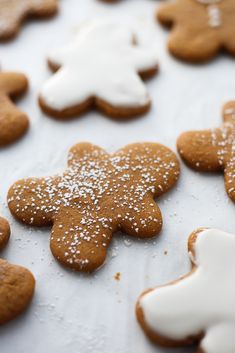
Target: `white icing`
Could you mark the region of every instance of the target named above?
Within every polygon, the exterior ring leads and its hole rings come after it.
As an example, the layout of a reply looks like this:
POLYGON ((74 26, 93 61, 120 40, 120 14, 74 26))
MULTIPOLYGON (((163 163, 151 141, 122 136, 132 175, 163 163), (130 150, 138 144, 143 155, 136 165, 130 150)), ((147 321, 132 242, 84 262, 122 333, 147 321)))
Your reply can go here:
POLYGON ((206 334, 201 342, 201 347, 205 353, 234 353, 235 349, 235 235, 212 229, 201 231, 194 246, 195 257, 191 255, 193 263, 198 267, 191 275, 172 285, 156 289, 143 296, 140 303, 147 325, 154 331, 167 338, 175 340, 183 340, 190 336, 195 336, 201 333, 206 334))
POLYGON ((220 27, 222 23, 221 16, 221 12, 219 8, 215 5, 212 5, 208 6, 209 26, 212 27, 220 27))
POLYGON ((145 105, 149 103, 149 96, 145 86, 138 74, 139 72, 151 69, 157 66, 156 52, 141 46, 133 44, 133 32, 128 28, 124 26, 109 22, 98 22, 89 23, 82 26, 72 44, 54 51, 49 55, 49 60, 62 67, 45 84, 41 92, 41 96, 46 104, 54 109, 59 110, 78 105, 91 97, 98 97, 115 106, 121 106, 136 107, 145 105))
POLYGON ((208 23, 210 27, 214 28, 219 27, 222 25, 221 12, 217 4, 221 2, 223 0, 195 0, 204 5, 208 5, 207 9, 208 13, 208 23))
POLYGON ((210 5, 217 4, 223 0, 197 0, 198 2, 206 5, 210 5))

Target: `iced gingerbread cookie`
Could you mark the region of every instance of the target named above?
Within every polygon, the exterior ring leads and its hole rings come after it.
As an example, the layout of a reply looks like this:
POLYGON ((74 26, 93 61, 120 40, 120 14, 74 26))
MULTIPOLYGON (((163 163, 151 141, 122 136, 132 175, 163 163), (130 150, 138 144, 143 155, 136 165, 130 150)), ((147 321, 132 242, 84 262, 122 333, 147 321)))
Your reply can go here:
POLYGON ((174 186, 179 176, 179 163, 174 153, 163 145, 152 143, 138 143, 126 146, 114 154, 110 155, 100 148, 88 143, 81 143, 74 146, 70 151, 68 161, 68 169, 61 175, 50 177, 24 179, 15 183, 10 189, 8 195, 8 202, 10 210, 15 217, 26 224, 38 226, 53 225, 50 244, 52 253, 59 262, 66 266, 79 271, 86 271, 90 272, 101 266, 105 261, 107 250, 113 234, 120 229, 131 236, 143 238, 153 237, 160 232, 162 225, 162 218, 160 210, 154 201, 154 197, 158 197, 174 186))
POLYGON ((179 138, 177 142, 178 152, 187 165, 195 170, 209 172, 224 172, 225 180, 225 186, 229 197, 235 202, 235 101, 232 101, 224 105, 223 112, 224 121, 223 125, 219 128, 201 131, 191 131, 183 133, 179 138))
POLYGON ((168 44, 169 50, 174 56, 187 61, 196 62, 200 62, 208 60, 212 58, 221 50, 225 50, 235 57, 235 45, 234 41, 235 31, 234 23, 235 13, 235 4, 234 0, 173 0, 161 5, 157 13, 157 17, 160 23, 167 26, 171 26, 172 30, 168 44))
POLYGON ((4 218, 0 217, 0 250, 4 248, 8 241, 10 236, 10 228, 9 224, 4 218))
POLYGON ((158 66, 155 52, 139 45, 137 36, 133 33, 131 29, 124 26, 109 22, 96 21, 91 23, 87 23, 81 26, 73 43, 62 48, 52 51, 49 57, 49 65, 55 73, 44 85, 42 88, 39 99, 40 106, 45 113, 57 118, 64 119, 77 115, 84 112, 90 108, 95 107, 110 116, 118 118, 126 118, 142 114, 148 111, 150 107, 150 98, 144 83, 141 78, 148 78, 156 73, 158 66))
POLYGON ((43 18, 53 15, 57 12, 57 0, 0 0, 0 40, 8 40, 16 36, 20 30, 22 23, 28 18, 42 17, 43 18))
POLYGON ((28 129, 29 123, 28 117, 22 112, 16 108, 11 99, 12 98, 16 98, 22 94, 26 91, 28 87, 28 83, 27 79, 23 74, 11 72, 0 72, 0 146, 6 145, 15 141, 24 135, 28 129))
POLYGON ((188 345, 199 342, 199 353, 234 353, 235 341, 234 331, 235 329, 235 259, 234 255, 235 249, 235 235, 227 233, 214 229, 200 229, 192 234, 189 239, 189 253, 193 266, 192 271, 187 275, 167 285, 153 289, 143 293, 138 302, 136 310, 138 320, 146 334, 151 340, 158 344, 165 346, 177 346, 188 345))

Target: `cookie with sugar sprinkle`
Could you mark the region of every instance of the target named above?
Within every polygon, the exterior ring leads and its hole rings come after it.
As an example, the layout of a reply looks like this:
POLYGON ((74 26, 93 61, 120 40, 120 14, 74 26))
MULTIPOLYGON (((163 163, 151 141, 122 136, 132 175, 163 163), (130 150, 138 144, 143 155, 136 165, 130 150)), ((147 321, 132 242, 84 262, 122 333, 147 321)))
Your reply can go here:
POLYGON ((163 25, 171 28, 171 32, 168 44, 168 48, 171 54, 180 59, 191 62, 203 62, 213 58, 221 51, 225 51, 235 57, 235 45, 234 41, 235 31, 234 21, 235 15, 235 0, 168 0, 161 5, 157 11, 157 19, 163 25))
POLYGON ((56 259, 63 265, 79 271, 90 272, 100 267, 105 261, 107 250, 113 234, 117 231, 121 230, 131 236, 142 238, 152 237, 159 233, 162 227, 162 218, 160 210, 153 198, 160 196, 174 186, 179 176, 179 165, 176 155, 169 149, 162 145, 154 143, 138 143, 129 145, 110 155, 100 148, 89 143, 80 143, 71 148, 68 160, 68 167, 63 174, 51 177, 23 179, 15 183, 8 192, 8 202, 11 213, 19 220, 29 225, 42 226, 52 225, 50 244, 51 250, 56 259))
POLYGON ((179 153, 186 164, 195 170, 207 172, 224 172, 225 186, 228 195, 235 203, 235 101, 231 101, 223 106, 223 115, 224 123, 220 128, 198 131, 191 131, 183 133, 178 140, 177 145, 179 153))
POLYGON ((56 14, 58 8, 58 4, 57 0, 0 0, 0 41, 3 41, 11 39, 17 35, 20 30, 22 24, 26 19, 38 17, 44 18, 56 14))

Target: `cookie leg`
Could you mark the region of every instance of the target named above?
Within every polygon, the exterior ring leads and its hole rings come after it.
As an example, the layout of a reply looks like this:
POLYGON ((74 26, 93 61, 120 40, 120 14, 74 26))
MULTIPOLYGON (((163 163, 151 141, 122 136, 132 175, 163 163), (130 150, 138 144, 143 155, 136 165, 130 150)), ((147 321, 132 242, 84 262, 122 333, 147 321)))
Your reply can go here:
POLYGON ((155 202, 151 198, 147 198, 143 202, 138 205, 133 209, 126 209, 122 216, 123 218, 121 222, 121 227, 122 231, 132 236, 136 237, 145 238, 149 238, 157 235, 161 231, 162 225, 162 217, 161 212, 159 208, 155 202))
POLYGON ((196 170, 203 171, 223 171, 224 165, 223 154, 219 153, 221 149, 220 142, 223 141, 222 132, 219 128, 214 130, 196 131, 186 132, 181 135, 178 139, 177 144, 178 151, 181 157, 188 166, 196 170))
POLYGON ((113 230, 108 227, 104 227, 97 219, 88 218, 84 215, 77 214, 77 210, 71 210, 55 221, 52 231, 50 245, 52 253, 57 260, 65 266, 73 269, 77 271, 87 272, 91 272, 99 268, 104 262, 106 257, 108 245, 111 239, 113 230))
POLYGON ((220 49, 220 44, 214 36, 210 34, 205 37, 205 33, 189 31, 187 28, 183 29, 182 26, 175 26, 170 36, 168 43, 168 47, 170 52, 176 57, 183 60, 195 63, 200 62, 206 61, 214 57, 220 49))

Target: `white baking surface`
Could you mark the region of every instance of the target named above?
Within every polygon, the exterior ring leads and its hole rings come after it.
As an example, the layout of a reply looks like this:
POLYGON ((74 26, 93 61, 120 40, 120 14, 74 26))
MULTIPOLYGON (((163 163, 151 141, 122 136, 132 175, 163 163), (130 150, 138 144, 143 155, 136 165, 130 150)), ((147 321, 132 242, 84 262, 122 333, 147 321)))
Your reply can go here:
POLYGON ((165 283, 187 272, 190 268, 186 247, 188 235, 195 229, 202 226, 220 228, 228 232, 235 232, 235 207, 225 194, 222 175, 207 175, 194 172, 182 165, 181 177, 177 187, 158 201, 163 214, 164 226, 159 238, 148 241, 140 241, 121 235, 114 235, 106 265, 93 275, 87 276, 64 269, 54 259, 49 250, 49 239, 50 229, 37 229, 21 225, 12 218, 6 206, 6 196, 9 186, 18 179, 23 177, 49 175, 65 169, 67 152, 72 145, 81 141, 89 141, 99 145, 111 152, 128 143, 140 141, 161 142, 174 149, 177 136, 185 130, 214 127, 221 123, 221 109, 222 103, 235 98, 235 61, 227 56, 221 56, 207 65, 195 66, 180 63, 169 55, 166 50, 167 31, 163 30, 154 20, 154 11, 159 2, 152 0, 124 0, 117 4, 108 5, 95 0, 61 0, 59 16, 49 21, 28 22, 16 40, 0 46, 0 59, 2 68, 6 70, 18 70, 26 73, 30 79, 30 92, 19 102, 19 106, 29 114, 31 121, 30 132, 18 143, 0 151, 0 179, 1 213, 10 220, 12 231, 12 236, 8 246, 1 254, 3 258, 31 269, 37 280, 36 293, 30 309, 21 317, 0 329, 0 353, 151 353, 156 352, 195 353, 197 348, 165 349, 151 345, 143 334, 135 319, 135 303, 138 296, 145 288, 165 283), (136 19, 143 43, 156 47, 161 68, 159 75, 147 83, 153 102, 152 111, 142 118, 124 123, 115 122, 94 111, 69 122, 58 122, 42 114, 37 104, 37 96, 42 84, 50 75, 46 65, 46 54, 53 47, 65 43, 72 35, 81 22, 99 17, 130 21, 136 19), (120 282, 113 279, 116 272, 121 272, 120 282))

